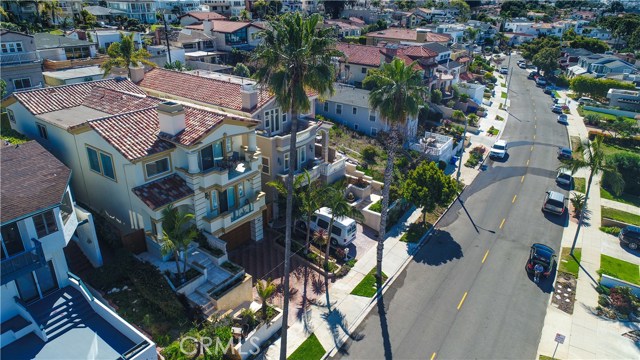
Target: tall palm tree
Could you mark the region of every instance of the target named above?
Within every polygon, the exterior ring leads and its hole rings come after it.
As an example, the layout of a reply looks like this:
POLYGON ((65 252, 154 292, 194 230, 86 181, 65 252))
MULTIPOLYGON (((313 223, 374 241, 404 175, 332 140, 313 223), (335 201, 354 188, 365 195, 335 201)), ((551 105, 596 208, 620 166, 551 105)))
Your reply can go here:
POLYGON ((262 314, 263 320, 267 320, 267 312, 268 302, 273 296, 276 291, 277 287, 270 278, 266 280, 258 280, 256 284, 256 289, 257 293, 261 300, 262 304, 262 314))
POLYGON ((188 252, 186 251, 191 243, 197 236, 197 231, 191 222, 195 218, 194 214, 181 211, 170 205, 163 210, 163 241, 161 245, 161 250, 164 255, 173 253, 177 271, 180 281, 184 281, 188 260, 188 252), (183 254, 182 269, 180 266, 180 254, 183 254))
POLYGON ((157 66, 152 62, 147 60, 151 55, 146 49, 142 48, 136 50, 133 38, 134 33, 128 34, 121 33, 121 38, 120 42, 112 43, 107 50, 107 53, 110 58, 101 65, 104 72, 102 77, 106 77, 111 72, 114 67, 127 68, 129 76, 131 75, 129 67, 130 65, 137 66, 141 63, 153 67, 157 66))
POLYGON ((342 55, 335 48, 336 40, 330 28, 322 28, 322 17, 317 13, 307 17, 299 13, 285 13, 270 23, 270 28, 259 33, 262 42, 253 54, 252 58, 257 69, 254 75, 260 85, 265 86, 275 94, 276 101, 283 113, 291 112, 291 129, 289 154, 291 163, 287 180, 285 245, 283 318, 280 359, 286 360, 289 294, 289 280, 291 249, 291 233, 293 222, 293 190, 294 174, 297 161, 297 141, 298 115, 309 110, 311 105, 306 89, 312 90, 323 96, 333 93, 333 83, 335 79, 335 68, 332 63, 332 57, 342 55))
POLYGON ((57 16, 62 14, 62 9, 60 6, 59 1, 55 0, 49 0, 47 1, 39 1, 38 4, 42 9, 43 10, 47 12, 50 12, 51 16, 51 25, 55 25, 56 24, 57 16))
MULTIPOLYGON (((613 192, 619 195, 624 187, 624 181, 621 175, 616 168, 606 163, 606 156, 604 152, 603 143, 604 136, 599 133, 591 144, 583 144, 576 150, 584 153, 584 160, 576 159, 564 160, 561 169, 571 170, 572 174, 581 169, 588 169, 589 175, 586 192, 584 198, 582 208, 583 210, 587 208, 587 201, 589 196, 593 178, 597 174, 602 173, 606 175, 610 181, 613 192)), ((572 256, 576 245, 581 226, 583 225, 585 211, 581 211, 579 219, 578 226, 572 245, 570 252, 572 256)))
POLYGON ((393 172, 393 168, 396 152, 402 143, 402 137, 406 130, 405 124, 408 116, 417 116, 420 107, 424 105, 429 92, 422 82, 422 76, 419 71, 414 69, 414 64, 408 65, 396 57, 391 63, 383 64, 380 69, 370 71, 364 80, 363 86, 368 88, 371 86, 372 90, 369 95, 369 103, 372 109, 378 111, 382 119, 386 121, 389 128, 384 141, 388 155, 384 175, 384 185, 382 191, 382 200, 381 217, 378 236, 377 255, 377 277, 378 287, 381 287, 382 273, 382 258, 383 254, 389 203, 389 198, 393 172))

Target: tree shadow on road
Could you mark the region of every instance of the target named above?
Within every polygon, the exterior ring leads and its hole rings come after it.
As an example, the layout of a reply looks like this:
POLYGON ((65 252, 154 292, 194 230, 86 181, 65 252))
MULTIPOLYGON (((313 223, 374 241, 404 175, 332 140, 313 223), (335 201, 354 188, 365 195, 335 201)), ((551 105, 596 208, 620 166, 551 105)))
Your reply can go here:
POLYGON ((329 326, 336 349, 343 355, 348 355, 348 349, 340 343, 342 337, 340 329, 351 340, 358 341, 365 337, 357 332, 350 332, 348 324, 345 319, 344 314, 339 310, 335 308, 327 312, 324 312, 321 316, 327 323, 329 326))
POLYGON ((414 261, 420 263, 424 263, 428 265, 437 266, 446 263, 455 259, 459 259, 463 257, 462 246, 454 240, 449 232, 436 229, 430 241, 423 246, 423 247, 414 258, 414 261))

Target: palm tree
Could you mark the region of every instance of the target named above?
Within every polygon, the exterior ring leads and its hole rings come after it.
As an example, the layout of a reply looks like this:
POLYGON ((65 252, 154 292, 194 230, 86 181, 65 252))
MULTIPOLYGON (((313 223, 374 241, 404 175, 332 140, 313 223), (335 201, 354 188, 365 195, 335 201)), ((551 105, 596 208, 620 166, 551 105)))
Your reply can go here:
POLYGON ((262 307, 261 311, 263 320, 267 320, 267 314, 268 302, 274 294, 277 288, 271 279, 265 280, 258 280, 256 284, 256 289, 257 293, 260 298, 262 303, 262 307))
POLYGON ((377 251, 377 273, 378 287, 381 288, 382 272, 382 260, 388 212, 390 190, 392 179, 395 156, 401 142, 408 116, 417 116, 419 109, 423 106, 428 95, 428 90, 422 83, 422 76, 419 71, 415 70, 413 62, 409 67, 401 60, 397 58, 390 63, 383 64, 379 70, 373 70, 369 72, 363 82, 363 86, 367 88, 371 85, 372 90, 369 95, 369 102, 372 109, 378 111, 389 127, 385 139, 388 156, 384 174, 384 185, 382 191, 382 200, 381 217, 379 229, 377 251))
POLYGON ((332 63, 332 58, 342 54, 334 48, 336 40, 331 28, 321 28, 322 18, 318 13, 307 17, 297 12, 284 14, 270 23, 270 28, 259 33, 262 40, 252 57, 257 69, 254 75, 260 85, 266 86, 275 96, 277 104, 281 107, 282 113, 291 112, 291 124, 290 147, 289 153, 291 164, 287 180, 284 280, 283 318, 280 359, 286 360, 289 293, 289 280, 291 249, 291 233, 293 222, 293 192, 295 165, 297 161, 297 139, 298 115, 309 110, 311 105, 306 89, 312 90, 323 96, 333 93, 333 83, 335 79, 335 68, 332 63))
POLYGON ((50 12, 51 16, 51 25, 55 25, 56 24, 57 16, 62 14, 62 9, 60 6, 59 1, 55 0, 50 0, 46 1, 39 1, 39 5, 42 9, 43 11, 50 12))
POLYGON ((163 241, 161 245, 161 250, 164 255, 173 253, 177 271, 180 281, 184 281, 184 277, 187 269, 188 257, 188 252, 186 251, 191 243, 197 236, 197 231, 191 222, 195 218, 194 214, 181 211, 171 205, 163 210, 163 241), (183 254, 183 264, 182 269, 180 266, 180 254, 183 254))
POLYGON ((580 169, 589 169, 589 175, 586 192, 584 197, 582 209, 579 219, 578 226, 572 245, 570 252, 572 256, 576 245, 581 226, 583 225, 585 212, 593 178, 597 174, 602 173, 606 175, 610 181, 613 192, 619 195, 624 187, 624 181, 621 175, 616 168, 607 164, 603 146, 603 141, 604 137, 599 133, 591 144, 582 144, 576 150, 584 153, 584 160, 580 159, 575 159, 565 160, 560 168, 565 170, 569 170, 574 174, 580 169))
POLYGON ((141 48, 136 50, 135 47, 133 37, 133 33, 127 35, 121 32, 121 42, 112 43, 107 50, 107 53, 110 58, 100 66, 104 72, 103 77, 105 77, 112 72, 113 67, 127 68, 130 77, 131 75, 129 67, 130 65, 137 66, 141 63, 153 67, 157 66, 152 62, 146 59, 152 55, 145 49, 141 48))
POLYGON ((250 20, 250 13, 245 9, 243 9, 240 13, 239 17, 241 21, 246 21, 250 20))

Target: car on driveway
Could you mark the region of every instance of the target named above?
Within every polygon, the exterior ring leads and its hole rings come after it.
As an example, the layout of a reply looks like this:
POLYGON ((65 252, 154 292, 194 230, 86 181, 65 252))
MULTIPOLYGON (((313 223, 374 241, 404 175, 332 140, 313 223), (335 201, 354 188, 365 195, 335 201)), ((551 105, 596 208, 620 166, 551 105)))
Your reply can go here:
POLYGON ((507 151, 507 142, 504 140, 497 140, 493 145, 490 151, 489 157, 494 158, 498 158, 502 159, 506 157, 507 151))
POLYGON ((557 158, 561 160, 568 160, 572 158, 572 151, 570 148, 566 147, 560 147, 557 152, 557 158))
POLYGON ((557 184, 566 186, 570 186, 573 180, 572 174, 570 170, 566 169, 561 169, 558 173, 556 177, 556 182, 557 184))
POLYGON ((563 215, 566 207, 565 204, 566 200, 564 194, 554 191, 547 191, 545 197, 542 208, 542 211, 549 212, 558 215, 563 215))
POLYGON ((541 264, 544 270, 541 275, 544 277, 548 277, 552 272, 556 265, 556 255, 554 250, 548 246, 543 244, 538 243, 534 243, 530 249, 530 254, 525 268, 528 274, 534 274, 534 269, 536 264, 541 264))
POLYGON ((620 230, 619 237, 620 243, 625 245, 629 248, 633 250, 637 250, 640 246, 640 227, 636 226, 628 226, 620 230))
POLYGON ((558 123, 566 125, 570 124, 568 122, 568 116, 565 114, 560 114, 557 119, 558 123))
MULTIPOLYGON (((336 217, 334 221, 331 233, 331 245, 345 247, 352 243, 356 237, 356 229, 357 229, 355 220, 348 217, 336 217)), ((321 228, 328 231, 331 220, 331 211, 327 206, 315 211, 314 215, 311 217, 310 226, 312 231, 316 231, 321 228)), ((303 219, 298 222, 298 228, 302 231, 306 231, 306 221, 303 219)))

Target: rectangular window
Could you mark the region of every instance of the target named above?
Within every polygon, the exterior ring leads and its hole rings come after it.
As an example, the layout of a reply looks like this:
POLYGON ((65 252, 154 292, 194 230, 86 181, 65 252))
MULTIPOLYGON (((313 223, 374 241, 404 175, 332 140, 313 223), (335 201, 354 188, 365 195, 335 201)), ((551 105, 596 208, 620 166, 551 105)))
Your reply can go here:
POLYGON ((355 107, 352 108, 352 113, 353 115, 357 115, 357 108, 355 107))
POLYGON ((72 204, 69 192, 67 191, 64 196, 60 208, 62 218, 65 225, 73 212, 73 204, 72 204))
POLYGON ((11 122, 15 123, 16 122, 14 114, 12 110, 10 109, 6 109, 7 114, 10 121, 11 122))
POLYGON ((101 151, 93 148, 87 147, 87 152, 89 161, 90 169, 102 175, 115 181, 116 180, 114 166, 112 157, 108 154, 101 151))
POLYGON ((375 122, 376 120, 376 116, 374 115, 369 115, 369 119, 371 122, 375 122))
POLYGON ((361 73, 364 74, 368 73, 367 72, 367 68, 363 67, 361 69, 361 73))
POLYGON ((354 130, 358 130, 359 129, 359 125, 358 124, 354 124, 354 130))
POLYGON ((37 215, 32 218, 37 232, 38 238, 42 238, 54 232, 58 231, 57 225, 53 211, 54 210, 50 210, 43 213, 37 215))
POLYGON ((211 203, 211 207, 213 210, 217 210, 218 208, 218 192, 215 190, 214 190, 210 193, 211 203))
POLYGON ((287 122, 287 115, 288 114, 284 113, 282 115, 282 121, 283 123, 287 122))
POLYGON ((228 45, 239 45, 246 44, 248 43, 247 36, 247 28, 243 28, 235 32, 225 34, 225 44, 228 45))
POLYGON ((270 165, 269 158, 266 157, 262 157, 262 172, 266 174, 270 174, 270 165))
POLYGON ((21 237, 17 222, 13 222, 2 226, 1 228, 2 240, 2 259, 19 253, 25 250, 21 237))
POLYGON ((31 83, 30 78, 20 78, 22 79, 17 79, 13 80, 15 90, 16 89, 17 90, 29 88, 31 87, 31 83))
POLYGON ((0 43, 2 54, 11 53, 23 52, 23 49, 22 42, 6 42, 1 44, 0 43))
POLYGON ((341 104, 337 104, 336 107, 336 114, 341 114, 342 112, 342 106, 341 104))
POLYGON ((239 183, 237 186, 238 198, 240 198, 244 196, 244 185, 243 183, 239 183))
POLYGON ((48 139, 48 135, 46 126, 42 124, 38 123, 36 123, 36 124, 38 131, 40 137, 44 139, 48 139))
POLYGON ((371 128, 371 135, 372 137, 376 137, 377 135, 377 129, 375 128, 371 128))
POLYGON ((169 159, 170 158, 167 157, 145 164, 146 177, 150 178, 167 172, 170 170, 169 159))
POLYGON ((285 171, 289 170, 289 161, 290 161, 289 157, 289 153, 285 153, 284 156, 284 169, 285 171))
POLYGON ((325 113, 329 111, 329 104, 328 102, 324 102, 323 106, 323 110, 325 113))

